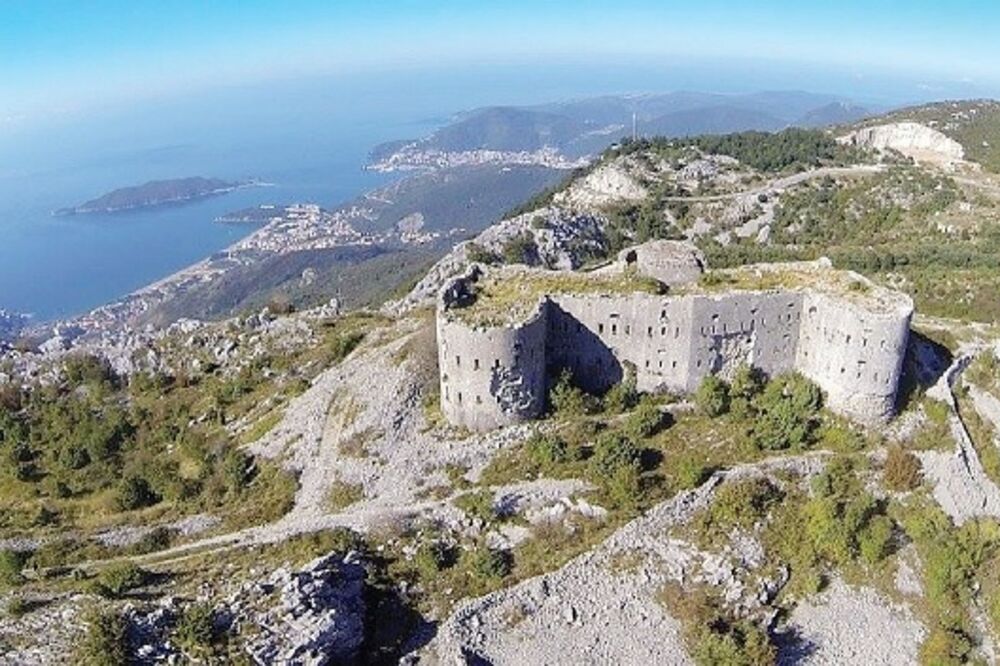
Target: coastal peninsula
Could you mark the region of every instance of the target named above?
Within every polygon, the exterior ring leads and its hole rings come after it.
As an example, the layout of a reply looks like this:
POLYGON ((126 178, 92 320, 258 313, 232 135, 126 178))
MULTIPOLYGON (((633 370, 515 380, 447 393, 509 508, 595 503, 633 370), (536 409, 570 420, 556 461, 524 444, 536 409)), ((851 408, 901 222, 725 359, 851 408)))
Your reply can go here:
POLYGON ((262 185, 258 180, 232 182, 216 178, 190 177, 175 179, 151 181, 141 185, 120 188, 76 206, 55 210, 53 215, 62 216, 118 212, 151 208, 169 204, 178 204, 228 193, 238 189, 262 185))

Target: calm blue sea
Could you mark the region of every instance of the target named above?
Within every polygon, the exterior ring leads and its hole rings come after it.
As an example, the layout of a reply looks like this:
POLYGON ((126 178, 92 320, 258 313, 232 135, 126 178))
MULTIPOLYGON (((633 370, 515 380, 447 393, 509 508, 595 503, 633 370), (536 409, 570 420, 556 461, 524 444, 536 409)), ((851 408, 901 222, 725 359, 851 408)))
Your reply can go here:
POLYGON ((370 114, 356 101, 291 87, 271 92, 230 90, 193 100, 126 110, 106 110, 92 118, 51 124, 44 130, 0 144, 0 307, 33 314, 43 320, 79 313, 116 298, 201 259, 252 232, 254 227, 213 223, 214 217, 232 210, 262 203, 316 202, 330 207, 387 181, 387 177, 362 170, 370 147, 384 140, 425 134, 436 121, 405 118, 393 113, 370 114), (188 204, 106 215, 52 217, 52 210, 81 202, 117 188, 153 180, 200 175, 234 180, 255 177, 275 184, 271 187, 252 188, 188 204))

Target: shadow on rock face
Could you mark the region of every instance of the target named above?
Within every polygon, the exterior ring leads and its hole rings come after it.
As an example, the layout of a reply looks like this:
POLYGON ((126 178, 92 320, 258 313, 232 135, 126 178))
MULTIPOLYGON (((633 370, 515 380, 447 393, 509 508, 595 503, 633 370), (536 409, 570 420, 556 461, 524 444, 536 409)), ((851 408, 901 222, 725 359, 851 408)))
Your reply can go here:
POLYGON ((371 665, 418 663, 412 655, 428 644, 437 635, 437 624, 426 619, 415 609, 413 603, 398 589, 379 580, 370 580, 365 593, 366 606, 365 634, 359 657, 352 663, 371 665))
POLYGON ((817 651, 817 645, 805 637, 795 627, 790 627, 772 636, 778 651, 777 665, 782 666, 793 666, 804 662, 817 651))
POLYGON ((935 384, 951 364, 953 360, 952 352, 944 345, 919 332, 911 330, 904 360, 902 374, 897 395, 897 413, 902 412, 914 396, 918 395, 935 384))
POLYGON ((481 656, 468 651, 463 651, 463 655, 462 655, 464 662, 467 666, 493 666, 491 662, 481 656))

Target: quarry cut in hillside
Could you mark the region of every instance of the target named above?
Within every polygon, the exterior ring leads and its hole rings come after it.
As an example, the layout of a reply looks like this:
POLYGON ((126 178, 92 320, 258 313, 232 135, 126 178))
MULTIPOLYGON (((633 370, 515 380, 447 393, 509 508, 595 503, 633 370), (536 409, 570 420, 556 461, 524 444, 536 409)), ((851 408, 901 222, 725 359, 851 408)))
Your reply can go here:
POLYGON ((965 152, 962 145, 939 131, 922 124, 914 122, 900 122, 862 128, 839 138, 842 144, 871 148, 881 151, 892 150, 921 162, 949 164, 964 160, 965 152))

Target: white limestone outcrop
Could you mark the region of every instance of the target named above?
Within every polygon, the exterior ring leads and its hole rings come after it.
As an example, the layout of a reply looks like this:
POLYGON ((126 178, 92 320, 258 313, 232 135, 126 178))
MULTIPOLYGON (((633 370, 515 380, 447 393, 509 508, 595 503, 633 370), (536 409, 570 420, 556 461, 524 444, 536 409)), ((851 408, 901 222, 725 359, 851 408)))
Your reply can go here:
POLYGON ((862 128, 837 139, 843 144, 872 148, 880 151, 893 150, 918 161, 938 163, 953 163, 964 159, 964 149, 962 145, 939 131, 922 124, 914 122, 899 122, 862 128))

